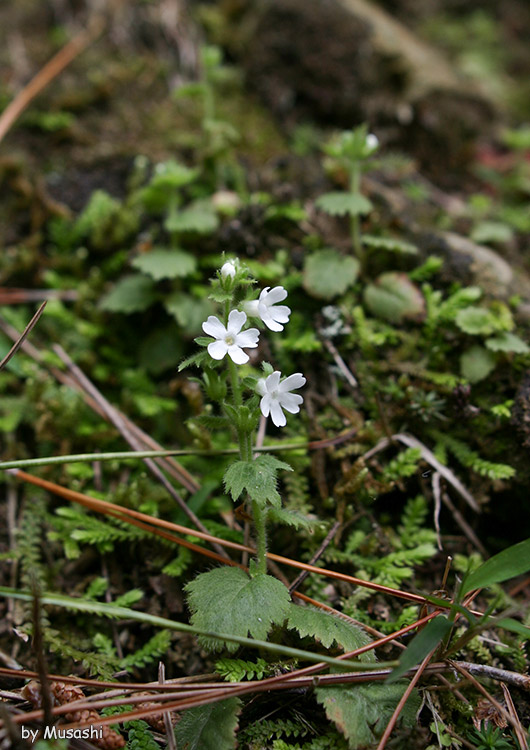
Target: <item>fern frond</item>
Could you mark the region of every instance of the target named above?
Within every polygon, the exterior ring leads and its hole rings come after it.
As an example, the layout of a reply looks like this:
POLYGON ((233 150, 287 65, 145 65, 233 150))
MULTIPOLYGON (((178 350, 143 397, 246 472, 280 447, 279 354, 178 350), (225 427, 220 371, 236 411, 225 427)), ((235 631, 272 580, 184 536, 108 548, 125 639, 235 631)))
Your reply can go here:
POLYGON ((238 682, 243 680, 262 679, 266 674, 270 674, 271 670, 270 666, 262 659, 258 658, 256 662, 248 661, 241 659, 224 658, 217 661, 215 665, 215 669, 218 674, 226 680, 230 682, 238 682))
POLYGON ((127 656, 121 660, 121 667, 125 669, 129 669, 133 667, 142 667, 164 655, 169 650, 171 639, 171 635, 169 631, 165 630, 161 630, 154 635, 147 643, 134 653, 127 656))
POLYGON ((477 452, 472 449, 464 442, 449 435, 439 433, 435 434, 439 442, 447 448, 457 459, 462 465, 473 470, 480 475, 493 480, 500 479, 508 479, 513 477, 516 473, 514 468, 506 464, 492 462, 482 458, 477 452))

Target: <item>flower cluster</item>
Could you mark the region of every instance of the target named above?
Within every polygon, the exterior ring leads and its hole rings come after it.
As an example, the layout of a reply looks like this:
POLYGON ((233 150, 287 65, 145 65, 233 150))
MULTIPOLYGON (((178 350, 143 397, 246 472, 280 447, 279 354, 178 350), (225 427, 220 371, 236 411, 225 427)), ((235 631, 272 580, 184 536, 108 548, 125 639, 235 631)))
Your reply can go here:
MULTIPOLYGON (((283 286, 264 287, 257 299, 244 301, 240 306, 244 310, 234 309, 229 311, 224 323, 212 314, 202 325, 203 332, 214 339, 206 345, 208 353, 212 359, 220 361, 227 355, 235 365, 247 364, 249 356, 244 350, 258 347, 259 333, 258 328, 244 328, 248 320, 247 316, 261 320, 271 331, 280 332, 288 322, 291 311, 287 305, 281 304, 287 297, 287 292, 283 286)), ((266 417, 270 416, 275 426, 280 427, 286 424, 284 410, 293 414, 298 413, 303 402, 302 396, 290 392, 305 385, 306 379, 301 373, 296 373, 282 380, 280 371, 274 371, 265 378, 259 380, 255 389, 261 397, 260 406, 261 413, 266 417)), ((232 290, 236 285, 240 269, 237 261, 228 261, 223 264, 218 275, 222 288, 226 291, 232 290)))

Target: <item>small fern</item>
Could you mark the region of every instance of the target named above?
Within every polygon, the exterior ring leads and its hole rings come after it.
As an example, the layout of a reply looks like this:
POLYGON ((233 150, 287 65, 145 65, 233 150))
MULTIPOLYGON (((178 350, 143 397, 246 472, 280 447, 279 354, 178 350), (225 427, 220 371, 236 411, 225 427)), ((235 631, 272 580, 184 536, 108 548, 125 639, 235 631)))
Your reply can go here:
POLYGON ((418 448, 408 448, 402 451, 393 459, 389 463, 385 468, 382 474, 383 481, 396 482, 401 479, 410 477, 418 471, 418 465, 421 458, 421 450, 418 448))
POLYGON ((162 630, 155 634, 152 638, 137 651, 125 657, 121 662, 122 669, 130 669, 134 667, 142 667, 157 659, 163 655, 169 650, 171 639, 170 631, 162 630))
POLYGON ((315 729, 306 721, 286 719, 257 721, 246 728, 239 733, 238 737, 241 747, 247 743, 251 745, 256 744, 258 747, 273 739, 281 739, 285 737, 296 739, 305 737, 311 734, 316 734, 315 729))
POLYGON ((258 658, 256 662, 247 661, 240 659, 223 658, 217 661, 215 665, 215 669, 218 674, 226 680, 230 682, 238 682, 243 680, 262 679, 266 674, 270 674, 271 670, 270 666, 262 659, 258 658))
POLYGON ((133 721, 125 722, 124 726, 128 733, 127 750, 160 750, 160 746, 155 740, 148 724, 142 720, 135 720, 133 721))
POLYGON ((462 465, 473 470, 480 475, 493 480, 512 478, 516 473, 514 468, 506 464, 492 462, 482 458, 464 442, 449 435, 445 434, 436 433, 437 440, 452 453, 462 465))

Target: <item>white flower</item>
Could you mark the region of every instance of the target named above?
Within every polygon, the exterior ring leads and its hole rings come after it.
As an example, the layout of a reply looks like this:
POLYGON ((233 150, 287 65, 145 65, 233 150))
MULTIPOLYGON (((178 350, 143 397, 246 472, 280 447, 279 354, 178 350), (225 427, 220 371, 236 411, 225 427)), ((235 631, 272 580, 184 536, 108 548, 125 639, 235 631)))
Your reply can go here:
POLYGON ((233 261, 228 261, 223 264, 220 271, 222 279, 225 280, 228 276, 232 279, 236 276, 236 269, 235 265, 233 261))
POLYGON ((262 290, 258 299, 246 302, 244 306, 248 314, 260 318, 271 331, 282 331, 284 326, 282 325, 288 322, 291 311, 288 306, 275 304, 287 298, 287 292, 282 286, 278 286, 269 291, 270 287, 266 287, 262 290))
POLYGON ((257 391, 262 397, 260 403, 260 407, 262 414, 266 417, 270 415, 275 426, 280 427, 286 425, 286 418, 283 412, 283 408, 290 413, 294 414, 300 412, 300 406, 303 402, 302 396, 290 393, 290 391, 302 387, 306 382, 306 378, 300 373, 296 373, 286 378, 280 383, 281 374, 279 371, 275 371, 266 378, 260 379, 257 384, 257 391))
POLYGON ((208 352, 213 359, 222 360, 227 353, 235 364, 244 364, 249 361, 249 357, 242 348, 254 348, 258 346, 259 330, 253 328, 240 332, 247 319, 246 313, 232 309, 228 317, 228 323, 226 327, 214 316, 210 316, 202 325, 204 332, 216 339, 207 346, 208 352))

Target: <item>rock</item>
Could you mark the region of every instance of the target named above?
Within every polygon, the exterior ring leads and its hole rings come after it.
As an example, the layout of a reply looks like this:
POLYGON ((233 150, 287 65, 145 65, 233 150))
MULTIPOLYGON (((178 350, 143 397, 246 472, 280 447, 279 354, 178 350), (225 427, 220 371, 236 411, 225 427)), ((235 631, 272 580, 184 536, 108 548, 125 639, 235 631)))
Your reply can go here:
POLYGON ((446 184, 465 168, 473 154, 474 139, 480 133, 483 138, 499 119, 495 107, 484 92, 458 75, 441 53, 419 39, 413 32, 373 3, 360 0, 247 0, 249 22, 240 24, 241 33, 234 49, 246 68, 248 83, 285 124, 293 125, 308 118, 327 125, 346 128, 367 120, 386 145, 404 148, 418 159, 423 171, 441 184, 446 184))

